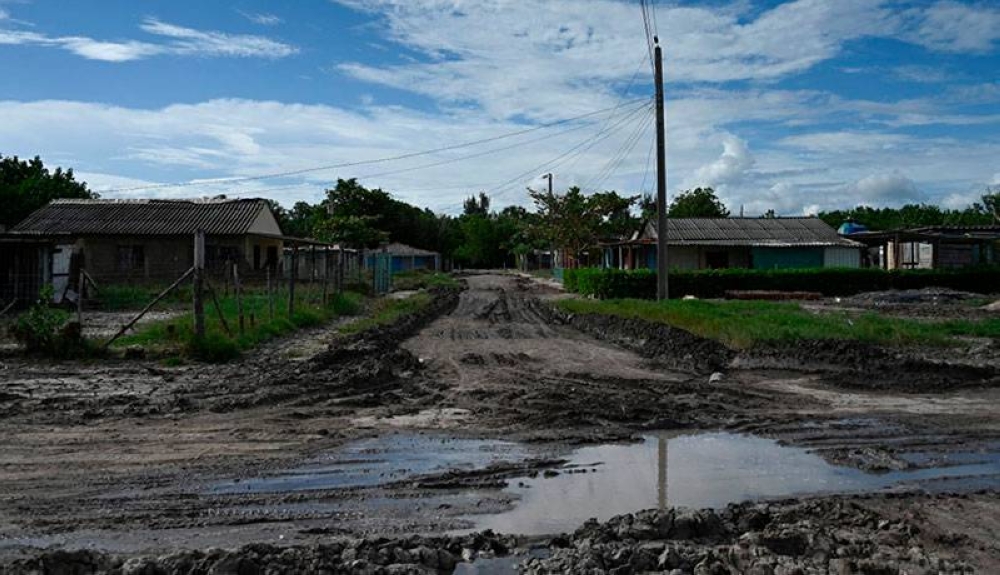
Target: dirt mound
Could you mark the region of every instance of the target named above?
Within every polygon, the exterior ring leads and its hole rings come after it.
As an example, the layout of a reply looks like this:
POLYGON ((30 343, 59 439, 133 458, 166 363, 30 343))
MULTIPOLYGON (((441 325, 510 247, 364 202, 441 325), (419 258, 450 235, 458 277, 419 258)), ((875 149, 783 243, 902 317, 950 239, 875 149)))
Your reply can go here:
POLYGON ((861 342, 841 340, 803 340, 788 344, 763 344, 742 352, 734 359, 733 366, 742 368, 791 369, 825 373, 825 381, 835 386, 848 388, 910 392, 941 392, 963 387, 1000 385, 1000 369, 994 366, 976 366, 954 363, 933 361, 920 357, 918 351, 892 350, 861 342))
POLYGON ((998 300, 994 302, 983 307, 984 310, 991 311, 1000 312, 1000 300, 998 300))
POLYGON ((591 520, 571 536, 553 541, 554 551, 549 558, 528 560, 521 568, 521 573, 536 575, 571 573, 637 573, 654 572, 707 573, 954 573, 973 572, 972 567, 964 562, 927 549, 919 536, 921 529, 911 522, 886 518, 851 499, 831 498, 800 502, 732 505, 719 513, 712 511, 651 510, 615 517, 603 524, 591 520))
POLYGON ((961 302, 966 300, 981 298, 982 294, 960 291, 947 288, 928 287, 930 288, 906 290, 892 290, 860 293, 853 296, 841 299, 841 303, 849 305, 868 306, 876 306, 906 304, 945 304, 961 302))
POLYGON ((672 368, 704 373, 720 370, 729 364, 735 353, 719 342, 700 337, 681 329, 658 323, 641 320, 594 314, 572 315, 550 310, 552 319, 571 326, 594 337, 636 352, 643 357, 672 368))
POLYGON ((318 573, 422 575, 429 573, 452 572, 458 563, 484 556, 506 555, 515 542, 512 538, 487 533, 455 537, 428 538, 417 536, 401 539, 374 538, 331 542, 327 544, 307 547, 281 547, 265 544, 248 545, 238 550, 185 551, 157 557, 126 558, 87 550, 47 552, 31 559, 15 561, 6 566, 0 565, 0 571, 12 575, 33 575, 39 573, 62 573, 78 575, 188 575, 196 573, 240 574, 259 573, 318 573))

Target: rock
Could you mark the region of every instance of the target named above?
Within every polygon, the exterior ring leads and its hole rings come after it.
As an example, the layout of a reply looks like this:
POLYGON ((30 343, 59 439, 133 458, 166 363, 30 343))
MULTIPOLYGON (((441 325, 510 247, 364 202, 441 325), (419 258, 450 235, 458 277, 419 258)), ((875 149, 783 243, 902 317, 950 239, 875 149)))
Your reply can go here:
POLYGON ((721 383, 724 379, 724 374, 720 372, 713 372, 709 378, 708 383, 713 384, 721 383))

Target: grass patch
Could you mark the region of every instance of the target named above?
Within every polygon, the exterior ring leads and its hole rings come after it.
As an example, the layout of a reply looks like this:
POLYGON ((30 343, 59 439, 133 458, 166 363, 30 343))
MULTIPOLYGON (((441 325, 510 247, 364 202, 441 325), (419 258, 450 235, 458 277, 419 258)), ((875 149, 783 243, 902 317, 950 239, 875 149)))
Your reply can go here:
POLYGON ((418 293, 404 299, 384 298, 377 300, 371 311, 370 315, 339 327, 339 333, 346 335, 356 334, 377 326, 391 324, 403 316, 422 310, 432 302, 432 295, 425 293, 418 293))
POLYGON ((395 273, 392 278, 392 289, 404 291, 423 289, 427 289, 435 287, 459 287, 459 282, 449 274, 425 269, 418 269, 395 273))
POLYGON ((872 313, 853 315, 842 313, 812 313, 793 303, 746 301, 713 302, 697 300, 674 300, 663 302, 630 299, 600 300, 567 299, 557 303, 563 310, 575 314, 599 314, 647 320, 677 327, 703 337, 719 341, 732 348, 745 349, 760 343, 777 343, 808 339, 851 340, 883 345, 923 344, 932 345, 948 345, 954 336, 968 336, 1000 338, 1000 319, 989 319, 977 322, 958 320, 930 322, 885 317, 872 313))
POLYGON ((235 296, 220 297, 220 307, 233 335, 226 333, 211 298, 205 298, 205 337, 199 340, 193 336, 193 312, 172 319, 143 325, 136 333, 120 338, 113 346, 120 348, 136 345, 169 352, 178 352, 194 359, 216 362, 232 360, 243 351, 254 347, 266 341, 292 332, 298 329, 321 325, 337 317, 358 314, 362 307, 363 296, 349 292, 331 295, 326 306, 311 300, 310 294, 302 294, 302 299, 291 317, 287 312, 287 297, 276 297, 274 317, 270 315, 268 296, 263 290, 243 294, 244 326, 243 334, 239 334, 239 314, 235 296))

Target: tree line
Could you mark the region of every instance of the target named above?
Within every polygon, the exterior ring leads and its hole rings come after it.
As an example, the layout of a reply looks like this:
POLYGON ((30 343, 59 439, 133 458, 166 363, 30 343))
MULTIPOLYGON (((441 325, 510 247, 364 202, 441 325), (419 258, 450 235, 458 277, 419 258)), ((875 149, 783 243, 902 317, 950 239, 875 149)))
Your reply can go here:
MULTIPOLYGON (((288 209, 269 199, 270 205, 285 234, 344 244, 356 248, 375 247, 386 242, 399 242, 440 253, 460 267, 514 267, 519 256, 526 256, 535 250, 562 249, 578 263, 596 263, 599 253, 594 249, 601 241, 625 238, 637 231, 645 219, 655 217, 655 201, 651 195, 623 195, 614 190, 587 194, 575 186, 560 194, 528 189, 534 211, 515 205, 496 211, 485 193, 467 197, 459 216, 441 214, 403 202, 382 189, 368 189, 353 179, 339 179, 319 203, 297 202, 288 209)), ((0 156, 0 226, 7 229, 55 198, 98 198, 83 182, 76 182, 72 169, 49 171, 38 157, 28 160, 0 156)), ((910 204, 897 208, 875 208, 860 206, 851 209, 822 212, 817 216, 835 228, 849 220, 877 230, 940 225, 1000 225, 1000 187, 987 188, 980 200, 960 211, 927 204, 910 204)), ((728 217, 730 212, 711 187, 698 187, 675 196, 668 208, 668 217, 728 217)), ((773 210, 763 217, 773 217, 773 210)))

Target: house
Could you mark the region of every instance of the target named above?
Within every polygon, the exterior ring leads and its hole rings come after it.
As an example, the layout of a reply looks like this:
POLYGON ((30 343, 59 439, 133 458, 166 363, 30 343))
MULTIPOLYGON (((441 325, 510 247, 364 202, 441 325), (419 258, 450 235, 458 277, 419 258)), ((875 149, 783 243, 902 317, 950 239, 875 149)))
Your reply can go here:
POLYGON ((194 235, 200 230, 206 233, 205 265, 209 273, 224 274, 236 263, 247 276, 277 272, 285 243, 302 244, 310 241, 285 237, 266 200, 257 199, 163 200, 155 199, 119 200, 59 199, 37 210, 0 237, 0 299, 34 299, 40 285, 52 283, 58 302, 82 269, 98 284, 149 283, 171 282, 192 267, 194 235))
POLYGON ((885 269, 943 269, 982 265, 1000 265, 1000 225, 987 226, 935 226, 884 231, 845 230, 844 237, 864 244, 867 248, 865 255, 868 265, 885 269))
POLYGON ((437 271, 441 269, 441 255, 437 252, 426 250, 396 242, 380 248, 365 250, 364 255, 365 268, 374 269, 375 259, 378 254, 388 254, 391 258, 391 273, 420 269, 437 271))
MULTIPOLYGON (((671 218, 668 222, 667 242, 669 267, 680 269, 748 268, 759 269, 838 267, 861 267, 861 244, 839 236, 837 231, 818 218, 809 217, 775 218, 671 218)), ((604 244, 604 266, 622 269, 657 268, 657 232, 656 221, 648 221, 628 240, 604 244)))

